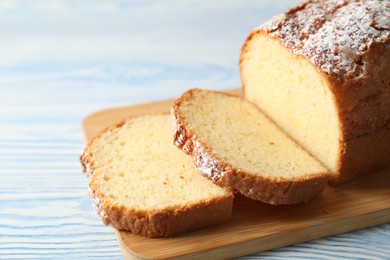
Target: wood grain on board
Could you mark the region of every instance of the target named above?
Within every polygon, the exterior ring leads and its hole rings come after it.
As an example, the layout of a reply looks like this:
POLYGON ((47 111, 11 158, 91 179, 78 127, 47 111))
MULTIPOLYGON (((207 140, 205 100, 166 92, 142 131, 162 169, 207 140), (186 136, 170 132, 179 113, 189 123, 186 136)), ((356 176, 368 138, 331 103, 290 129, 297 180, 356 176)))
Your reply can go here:
MULTIPOLYGON (((123 254, 126 259, 139 258, 153 259, 182 258, 216 259, 231 258, 263 251, 363 228, 390 222, 390 168, 337 187, 326 187, 319 197, 309 203, 291 206, 273 206, 254 201, 241 196, 236 196, 234 206, 232 219, 226 223, 206 229, 182 235, 175 238, 152 239, 140 237, 124 231, 115 231, 123 254)), ((108 109, 90 115, 83 121, 83 127, 86 140, 90 139, 105 128, 124 118, 148 114, 169 112, 173 99, 152 103, 108 109)), ((240 93, 236 89, 234 93, 240 93)))

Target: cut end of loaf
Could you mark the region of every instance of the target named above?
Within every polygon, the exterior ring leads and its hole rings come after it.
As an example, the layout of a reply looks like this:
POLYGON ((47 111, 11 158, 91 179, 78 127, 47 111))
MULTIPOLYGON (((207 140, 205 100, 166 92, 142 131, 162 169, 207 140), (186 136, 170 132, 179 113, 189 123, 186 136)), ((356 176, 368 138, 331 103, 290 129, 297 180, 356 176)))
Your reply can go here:
POLYGON ((335 100, 326 78, 305 58, 294 54, 281 44, 279 40, 268 35, 261 31, 253 33, 243 47, 240 62, 241 76, 246 98, 255 104, 263 111, 280 127, 290 136, 321 162, 333 173, 335 179, 339 170, 339 160, 342 151, 341 140, 341 128, 339 124, 339 117, 335 100))
POLYGON ((89 178, 89 186, 94 208, 105 224, 109 224, 118 229, 130 231, 135 234, 150 237, 169 237, 224 222, 228 220, 231 214, 233 197, 232 193, 211 183, 198 175, 191 160, 172 144, 172 138, 169 115, 156 115, 130 119, 108 129, 93 140, 87 147, 81 158, 82 164, 89 178))
POLYGON ((176 145, 192 156, 199 172, 207 178, 222 186, 231 188, 250 198, 273 204, 293 204, 309 201, 323 189, 330 176, 327 170, 318 162, 294 142, 265 116, 251 103, 243 99, 229 94, 204 90, 194 89, 188 91, 175 101, 171 111, 174 135, 176 145))

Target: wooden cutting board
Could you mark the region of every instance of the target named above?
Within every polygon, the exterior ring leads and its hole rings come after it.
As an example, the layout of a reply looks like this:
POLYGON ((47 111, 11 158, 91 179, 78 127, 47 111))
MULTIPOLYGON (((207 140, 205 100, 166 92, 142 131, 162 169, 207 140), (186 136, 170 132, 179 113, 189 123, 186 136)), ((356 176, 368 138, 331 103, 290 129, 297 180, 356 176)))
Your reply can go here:
MULTIPOLYGON (((211 259, 223 259, 236 257, 294 244, 323 237, 390 222, 390 169, 347 183, 337 187, 326 187, 320 196, 309 203, 291 206, 271 206, 239 196, 235 198, 232 218, 229 222, 210 228, 167 239, 151 239, 136 236, 128 232, 115 230, 121 249, 125 259, 143 258, 150 259, 184 258, 211 259)), ((173 100, 103 110, 87 117, 82 124, 86 140, 90 139, 103 129, 124 118, 147 114, 169 112, 173 100)), ((236 89, 235 93, 240 93, 236 89)))

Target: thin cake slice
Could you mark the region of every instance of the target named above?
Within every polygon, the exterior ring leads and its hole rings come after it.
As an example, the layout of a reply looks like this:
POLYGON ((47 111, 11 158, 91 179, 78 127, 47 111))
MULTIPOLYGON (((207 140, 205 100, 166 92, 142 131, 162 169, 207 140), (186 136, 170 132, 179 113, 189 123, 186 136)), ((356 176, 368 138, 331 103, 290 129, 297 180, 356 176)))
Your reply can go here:
POLYGON ((105 224, 111 224, 114 228, 130 231, 137 235, 149 237, 169 237, 227 221, 230 217, 232 210, 233 194, 229 191, 216 185, 197 174, 196 170, 190 157, 184 154, 172 144, 172 137, 169 114, 161 115, 147 116, 130 119, 119 123, 103 132, 89 143, 81 157, 81 162, 89 179, 90 192, 95 210, 105 224))
POLYGON ((309 201, 322 191, 331 175, 322 165, 293 141, 275 125, 256 107, 251 103, 239 97, 219 92, 204 90, 194 89, 188 91, 175 101, 171 113, 175 144, 188 154, 192 156, 199 173, 222 187, 229 187, 250 198, 272 204, 293 204, 309 201))

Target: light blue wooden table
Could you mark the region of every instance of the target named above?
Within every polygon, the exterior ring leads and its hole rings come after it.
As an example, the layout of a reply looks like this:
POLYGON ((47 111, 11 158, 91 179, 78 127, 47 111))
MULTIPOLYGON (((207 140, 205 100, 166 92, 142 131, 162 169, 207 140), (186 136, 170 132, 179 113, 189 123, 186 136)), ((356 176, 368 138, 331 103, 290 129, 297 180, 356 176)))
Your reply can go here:
MULTIPOLYGON (((0 259, 56 259, 60 258, 121 259, 121 254, 112 229, 103 225, 92 209, 87 189, 87 178, 82 174, 78 158, 84 147, 80 121, 87 115, 99 109, 176 97, 188 88, 199 87, 222 90, 239 87, 238 58, 240 48, 249 30, 274 15, 297 3, 297 1, 258 0, 234 1, 70 1, 62 0, 32 1, 12 1, 0 0, 0 259)), ((290 258, 329 259, 337 258, 358 259, 390 259, 390 225, 388 224, 245 257, 243 259, 286 259, 290 258)))

